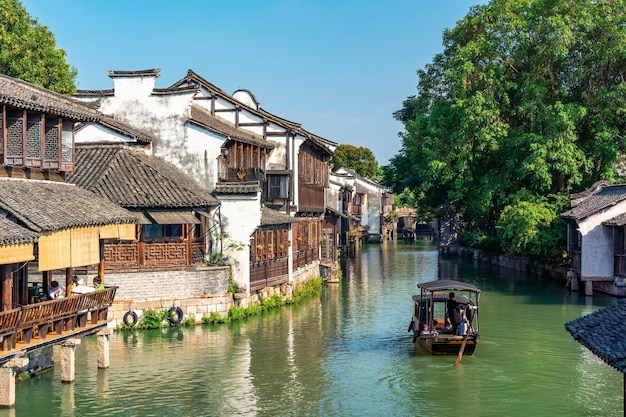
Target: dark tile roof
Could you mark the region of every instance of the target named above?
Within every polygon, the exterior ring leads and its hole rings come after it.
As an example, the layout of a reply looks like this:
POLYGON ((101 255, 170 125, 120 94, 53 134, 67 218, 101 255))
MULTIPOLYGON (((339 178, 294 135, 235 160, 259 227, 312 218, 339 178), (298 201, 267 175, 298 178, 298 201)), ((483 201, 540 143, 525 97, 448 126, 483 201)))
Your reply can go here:
POLYGON ((626 213, 620 215, 608 220, 604 222, 603 221, 603 225, 616 227, 620 227, 626 225, 626 213))
MULTIPOLYGON (((107 97, 111 97, 115 95, 114 89, 104 89, 102 90, 77 90, 73 95, 73 97, 82 98, 90 98, 97 97, 101 99, 107 97)), ((101 100, 97 100, 94 102, 85 103, 85 105, 91 108, 99 108, 101 100)))
MULTIPOLYGON (((247 110, 263 119, 281 126, 290 131, 301 135, 331 155, 334 153, 330 150, 330 146, 337 146, 338 144, 329 140, 313 134, 302 128, 301 124, 279 117, 261 108, 253 108, 240 102, 230 95, 209 82, 193 71, 189 69, 187 75, 182 79, 177 82, 167 89, 178 88, 193 85, 198 85, 206 89, 213 95, 240 106, 244 106, 247 110)), ((242 89, 247 92, 254 97, 250 91, 242 89)))
POLYGON ((161 68, 153 68, 155 69, 136 70, 132 70, 128 71, 124 70, 109 70, 108 73, 110 78, 119 77, 134 77, 141 76, 156 77, 160 76, 161 68))
POLYGON ((193 71, 189 68, 187 75, 182 79, 172 85, 170 89, 175 88, 186 87, 190 85, 198 85, 208 90, 211 94, 230 102, 241 106, 245 106, 250 112, 279 125, 292 129, 300 129, 301 125, 297 123, 286 120, 261 109, 255 109, 245 105, 213 84, 209 82, 193 71))
POLYGON ((38 238, 38 234, 25 228, 21 227, 16 223, 4 217, 0 217, 0 246, 13 245, 17 244, 32 243, 36 242, 38 238))
POLYGON ((149 134, 134 128, 107 115, 102 115, 101 119, 97 122, 83 122, 78 124, 75 128, 76 131, 83 129, 87 126, 93 124, 99 124, 120 134, 130 138, 142 144, 148 144, 153 142, 154 138, 149 134))
POLYGON ((561 217, 577 220, 581 220, 602 210, 614 205, 619 202, 626 200, 626 185, 603 185, 595 193, 591 194, 584 198, 580 199, 576 205, 569 210, 561 214, 561 217))
POLYGON ((290 216, 286 214, 266 207, 261 207, 261 226, 268 226, 284 224, 288 224, 297 223, 301 220, 290 216))
POLYGON ((256 193, 261 191, 258 182, 219 182, 216 184, 215 193, 220 194, 247 194, 256 193))
POLYGON ((198 208, 219 206, 219 201, 203 189, 190 177, 173 165, 158 157, 146 155, 143 151, 126 147, 122 145, 99 145, 76 145, 75 171, 68 176, 68 181, 88 190, 125 208, 198 208))
POLYGON ((51 114, 79 121, 96 121, 101 117, 100 113, 88 107, 74 101, 67 97, 24 81, 0 74, 0 104, 4 104, 23 109, 51 114))
POLYGON ((221 118, 213 116, 207 111, 200 106, 196 105, 191 105, 191 117, 188 121, 196 124, 236 141, 254 145, 267 149, 272 149, 276 146, 269 141, 265 140, 261 137, 250 132, 244 129, 238 128, 234 125, 221 118))
POLYGON ((0 179, 0 209, 9 213, 18 220, 20 224, 36 232, 55 231, 67 228, 119 224, 137 223, 136 218, 130 212, 107 200, 96 196, 90 192, 70 184, 57 182, 9 179, 0 179))
POLYGON ((623 373, 626 373, 626 299, 619 299, 615 303, 580 318, 571 321, 565 324, 565 328, 572 336, 577 341, 605 362, 623 373))

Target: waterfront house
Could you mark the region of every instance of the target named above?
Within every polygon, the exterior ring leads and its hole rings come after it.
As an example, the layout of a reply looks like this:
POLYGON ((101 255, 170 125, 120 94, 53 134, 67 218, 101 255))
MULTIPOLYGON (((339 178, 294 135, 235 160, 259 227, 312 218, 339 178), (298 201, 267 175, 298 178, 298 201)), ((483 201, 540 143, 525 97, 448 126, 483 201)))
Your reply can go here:
POLYGON ((321 245, 321 224, 325 210, 324 190, 328 185, 328 164, 336 144, 304 130, 299 124, 275 116, 261 108, 255 96, 247 90, 238 90, 230 96, 192 71, 168 88, 154 88, 160 69, 139 71, 109 71, 115 87, 110 90, 80 90, 74 98, 89 103, 116 120, 148 133, 156 139, 152 143, 154 154, 174 163, 220 200, 221 224, 219 236, 225 257, 232 268, 235 287, 247 293, 253 292, 251 284, 261 273, 265 282, 284 283, 319 274, 319 256, 321 245), (263 207, 298 219, 287 233, 273 233, 272 244, 258 243, 263 231, 263 207), (288 275, 270 265, 278 261, 277 257, 287 259, 288 275), (278 273, 280 280, 267 274, 278 273))
MULTIPOLYGON (((68 98, 26 82, 0 75, 0 134, 3 139, 0 145, 0 266, 2 310, 0 314, 1 365, 24 370, 38 370, 52 365, 51 350, 53 345, 70 342, 70 338, 95 333, 108 325, 108 311, 116 292, 116 287, 108 286, 102 291, 41 302, 40 292, 46 292, 52 280, 69 283, 75 269, 95 264, 102 270, 104 262, 101 251, 104 240, 116 241, 134 238, 137 219, 133 214, 109 201, 65 182, 66 177, 74 168, 74 127, 77 122, 99 120, 99 113, 68 98), (37 360, 27 363, 32 351, 38 351, 37 360)), ((4 372, 0 385, 7 387, 14 383, 13 374, 4 372)), ((14 398, 1 395, 0 406, 11 406, 14 398)))
MULTIPOLYGON (((74 172, 68 176, 68 181, 129 210, 139 218, 136 234, 131 241, 104 241, 103 254, 107 282, 118 287, 118 297, 127 300, 155 300, 175 298, 191 298, 199 294, 226 294, 228 289, 228 272, 225 267, 217 270, 205 268, 212 241, 207 238, 219 222, 218 201, 178 168, 160 158, 146 154, 143 147, 127 145, 120 143, 83 144, 78 143, 76 147, 76 162, 74 172)), ((92 274, 94 265, 85 270, 83 274, 92 274)))
POLYGON ((578 280, 585 285, 585 295, 591 295, 596 290, 615 295, 626 295, 626 256, 624 230, 626 223, 626 185, 613 185, 605 180, 595 184, 587 190, 571 196, 571 208, 560 215, 567 221, 567 249, 570 256, 570 268, 568 275, 573 289, 578 289, 578 280))

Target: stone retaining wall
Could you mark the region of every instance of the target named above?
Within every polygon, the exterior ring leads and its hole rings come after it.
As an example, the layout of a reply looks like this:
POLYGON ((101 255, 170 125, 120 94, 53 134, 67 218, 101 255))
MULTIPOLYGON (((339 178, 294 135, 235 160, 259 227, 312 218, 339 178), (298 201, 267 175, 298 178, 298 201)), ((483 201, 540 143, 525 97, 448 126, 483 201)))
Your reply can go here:
POLYGON ((114 304, 109 310, 108 319, 110 320, 109 327, 116 327, 123 323, 124 316, 129 310, 135 312, 140 320, 143 309, 168 310, 173 307, 181 307, 185 319, 192 318, 198 322, 214 313, 226 318, 229 308, 255 305, 278 294, 288 299, 292 297, 294 287, 312 279, 320 276, 319 262, 313 262, 294 271, 293 280, 279 286, 265 288, 257 293, 248 295, 228 292, 229 267, 214 267, 192 271, 178 271, 156 272, 138 274, 132 273, 106 274, 106 286, 118 286, 114 304))
POLYGON ((568 267, 530 259, 523 257, 515 257, 498 254, 488 253, 481 250, 457 245, 440 246, 440 253, 456 255, 462 257, 474 259, 487 264, 495 265, 541 276, 545 276, 557 280, 567 281, 567 275, 568 267))

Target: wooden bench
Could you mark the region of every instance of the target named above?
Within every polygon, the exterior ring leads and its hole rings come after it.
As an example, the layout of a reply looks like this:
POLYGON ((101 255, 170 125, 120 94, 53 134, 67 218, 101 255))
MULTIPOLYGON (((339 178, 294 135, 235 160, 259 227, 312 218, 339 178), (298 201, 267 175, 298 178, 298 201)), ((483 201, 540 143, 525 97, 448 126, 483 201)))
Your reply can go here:
POLYGON ((21 307, 23 314, 19 328, 22 334, 22 341, 25 343, 30 343, 30 341, 34 335, 35 328, 37 331, 37 335, 39 339, 45 339, 52 323, 54 308, 54 304, 58 301, 54 300, 51 300, 38 303, 26 305, 21 307))
POLYGON ((0 338, 1 342, 0 346, 0 350, 10 350, 16 348, 17 338, 17 330, 20 324, 23 312, 21 308, 14 308, 0 313, 0 338))

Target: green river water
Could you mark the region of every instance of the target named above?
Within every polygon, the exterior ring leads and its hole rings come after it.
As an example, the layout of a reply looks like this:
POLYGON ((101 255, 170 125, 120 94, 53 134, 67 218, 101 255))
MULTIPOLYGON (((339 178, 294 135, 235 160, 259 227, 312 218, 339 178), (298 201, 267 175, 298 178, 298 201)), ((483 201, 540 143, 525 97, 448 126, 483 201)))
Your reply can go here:
POLYGON ((387 243, 367 246, 342 265, 344 276, 341 284, 325 286, 321 297, 228 325, 190 327, 128 333, 117 332, 111 337, 109 370, 97 370, 96 337, 85 337, 77 350, 76 381, 70 384, 60 383, 60 367, 16 386, 16 408, 0 410, 0 417, 171 416, 509 416, 623 416, 623 376, 573 340, 564 327, 564 323, 610 304, 613 298, 599 294, 589 297, 563 289, 563 283, 542 281, 519 273, 452 258, 441 259, 433 247, 416 244, 387 243), (416 283, 439 278, 456 279, 473 283, 482 289, 480 304, 480 340, 474 356, 465 356, 458 367, 453 366, 456 356, 433 357, 415 349, 407 330, 412 311, 411 297, 416 291, 416 283))

